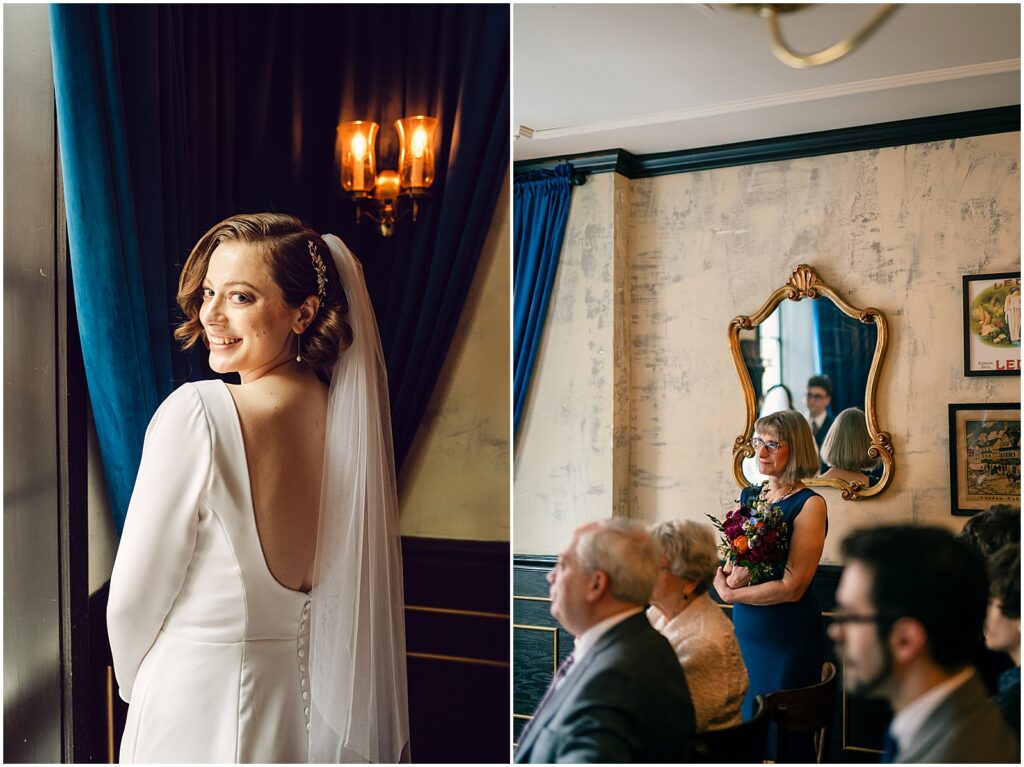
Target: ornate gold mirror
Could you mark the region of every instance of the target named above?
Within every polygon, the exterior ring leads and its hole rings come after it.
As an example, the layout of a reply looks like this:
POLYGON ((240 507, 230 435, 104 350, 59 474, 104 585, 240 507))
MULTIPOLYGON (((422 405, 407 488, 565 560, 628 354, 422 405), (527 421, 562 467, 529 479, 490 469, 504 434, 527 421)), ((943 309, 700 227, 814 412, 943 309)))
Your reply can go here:
POLYGON ((885 314, 874 308, 859 309, 850 305, 819 278, 813 268, 802 263, 794 270, 788 282, 774 291, 754 315, 734 317, 729 326, 729 345, 745 399, 746 422, 743 432, 736 438, 733 451, 734 475, 741 488, 764 479, 757 471, 751 440, 755 421, 761 415, 788 407, 812 416, 823 400, 831 406, 827 422, 816 437, 819 448, 831 437, 829 457, 849 453, 848 445, 858 445, 854 432, 829 434, 833 420, 842 410, 841 429, 850 429, 853 420, 861 419, 860 431, 867 455, 856 467, 829 466, 823 462, 819 476, 804 481, 811 487, 829 486, 841 490, 843 499, 852 500, 880 495, 890 484, 894 473, 893 449, 890 434, 878 426, 876 404, 877 389, 888 342, 888 332, 885 314), (809 385, 814 377, 825 375, 829 380, 822 386, 809 385), (856 408, 861 414, 845 410, 856 408), (862 436, 866 424, 867 438, 862 436))

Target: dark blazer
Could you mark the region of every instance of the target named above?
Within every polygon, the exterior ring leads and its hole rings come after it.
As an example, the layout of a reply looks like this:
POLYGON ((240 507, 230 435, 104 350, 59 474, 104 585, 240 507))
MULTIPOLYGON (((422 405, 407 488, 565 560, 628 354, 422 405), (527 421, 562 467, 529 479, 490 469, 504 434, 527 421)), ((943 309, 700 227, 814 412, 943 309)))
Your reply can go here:
POLYGON ((827 412, 826 415, 818 432, 814 437, 818 447, 819 451, 823 445, 825 438, 835 419, 831 412, 827 412))
POLYGON ((895 762, 900 763, 1019 763, 1020 743, 1006 724, 999 709, 989 698, 986 689, 975 673, 939 705, 922 726, 909 747, 898 751, 895 762))
POLYGON ((677 658, 668 641, 651 626, 643 612, 616 625, 600 637, 576 667, 572 668, 525 733, 515 752, 515 763, 658 763, 683 761, 695 729, 694 710, 684 674, 677 658))

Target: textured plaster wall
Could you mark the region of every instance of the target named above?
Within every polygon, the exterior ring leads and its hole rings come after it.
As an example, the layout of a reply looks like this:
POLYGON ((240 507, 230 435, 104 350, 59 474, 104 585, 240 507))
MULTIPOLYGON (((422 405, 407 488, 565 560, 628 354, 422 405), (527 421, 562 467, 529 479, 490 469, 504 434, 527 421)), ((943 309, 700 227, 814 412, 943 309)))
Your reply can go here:
MULTIPOLYGON (((615 310, 616 192, 626 181, 611 173, 591 177, 583 187, 574 187, 563 250, 553 286, 544 333, 537 353, 530 392, 516 438, 514 465, 514 546, 518 552, 553 553, 559 548, 564 533, 589 520, 611 515, 613 506, 613 447, 616 368, 615 310)), ((626 360, 620 354, 618 368, 626 367, 626 360)))
MULTIPOLYGON (((586 284, 586 294, 600 295, 613 289, 609 274, 582 272, 581 261, 613 262, 612 234, 620 234, 628 250, 628 355, 603 365, 627 371, 616 380, 629 380, 630 433, 614 435, 629 442, 628 514, 648 522, 678 517, 702 520, 705 512, 720 514, 739 493, 731 469, 731 445, 743 426, 741 391, 727 346, 727 326, 733 315, 752 314, 799 263, 808 263, 852 305, 877 307, 889 316, 891 342, 878 395, 879 422, 892 436, 897 461, 894 482, 880 498, 849 503, 825 487, 831 524, 823 561, 837 562, 839 541, 852 527, 897 522, 944 525, 957 531, 964 520, 950 516, 947 403, 1020 400, 1020 378, 967 378, 962 375, 961 280, 963 275, 1020 269, 1020 133, 1011 133, 627 181, 593 177, 574 193, 569 231, 558 277, 560 286, 586 284), (587 241, 580 232, 605 232, 605 237, 587 241)), ((564 438, 541 446, 529 441, 517 446, 515 478, 515 550, 524 553, 553 553, 577 523, 613 513, 611 499, 624 489, 594 472, 611 462, 613 442, 583 454, 564 438), (603 488, 585 508, 575 503, 590 485, 603 488), (589 468, 586 484, 581 481, 579 464, 589 468), (560 512, 571 504, 579 511, 571 517, 560 512)), ((610 308, 586 300, 577 289, 555 292, 548 319, 551 327, 523 429, 546 429, 556 415, 562 424, 608 419, 622 408, 589 373, 586 363, 556 350, 585 345, 597 330, 616 324, 610 308)))
POLYGON ((402 535, 421 537, 494 541, 509 541, 510 346, 509 185, 506 179, 457 330, 425 414, 399 477, 402 535))

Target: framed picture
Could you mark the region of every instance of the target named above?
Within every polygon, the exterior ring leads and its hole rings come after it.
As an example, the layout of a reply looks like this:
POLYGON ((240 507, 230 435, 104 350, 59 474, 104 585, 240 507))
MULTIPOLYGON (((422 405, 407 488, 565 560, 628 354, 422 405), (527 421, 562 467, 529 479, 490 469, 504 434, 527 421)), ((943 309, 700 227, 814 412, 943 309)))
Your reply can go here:
POLYGON ((1021 405, 1014 403, 986 404, 949 404, 951 499, 952 515, 970 516, 994 504, 1003 503, 1019 507, 1021 502, 1021 405))
POLYGON ((1021 367, 1021 272, 963 276, 964 372, 966 376, 1020 375, 1021 367))

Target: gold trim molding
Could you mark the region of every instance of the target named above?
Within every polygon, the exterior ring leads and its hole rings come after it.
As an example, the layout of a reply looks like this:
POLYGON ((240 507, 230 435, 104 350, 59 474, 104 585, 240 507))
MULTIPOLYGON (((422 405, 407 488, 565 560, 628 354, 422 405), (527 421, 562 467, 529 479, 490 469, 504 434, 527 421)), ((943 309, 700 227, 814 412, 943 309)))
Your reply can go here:
POLYGON ((880 427, 877 418, 877 394, 878 384, 888 344, 888 326, 884 313, 872 307, 860 309, 849 304, 832 288, 822 280, 811 266, 801 263, 792 273, 787 283, 775 290, 755 314, 748 316, 741 315, 732 319, 728 328, 730 350, 743 392, 746 415, 744 431, 735 440, 733 450, 734 475, 740 487, 746 487, 749 483, 743 474, 742 461, 755 455, 750 442, 757 413, 755 392, 743 359, 740 342, 740 331, 756 328, 785 300, 799 301, 805 298, 813 300, 827 299, 846 315, 865 324, 875 324, 877 331, 876 345, 867 380, 865 396, 865 416, 872 443, 868 455, 881 459, 884 471, 878 483, 869 487, 838 479, 807 479, 804 484, 813 487, 832 487, 840 490, 844 500, 855 500, 879 495, 890 485, 895 471, 891 435, 880 427))

